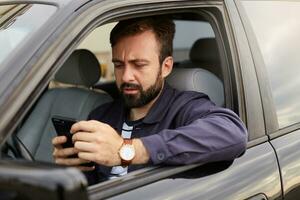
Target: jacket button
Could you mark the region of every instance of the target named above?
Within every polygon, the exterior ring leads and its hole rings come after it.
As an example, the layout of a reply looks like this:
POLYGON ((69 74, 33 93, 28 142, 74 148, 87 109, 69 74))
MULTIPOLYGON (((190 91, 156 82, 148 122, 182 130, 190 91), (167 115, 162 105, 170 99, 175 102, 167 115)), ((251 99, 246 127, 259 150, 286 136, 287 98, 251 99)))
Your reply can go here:
POLYGON ((164 153, 158 153, 157 155, 157 159, 161 161, 165 159, 165 157, 164 153))

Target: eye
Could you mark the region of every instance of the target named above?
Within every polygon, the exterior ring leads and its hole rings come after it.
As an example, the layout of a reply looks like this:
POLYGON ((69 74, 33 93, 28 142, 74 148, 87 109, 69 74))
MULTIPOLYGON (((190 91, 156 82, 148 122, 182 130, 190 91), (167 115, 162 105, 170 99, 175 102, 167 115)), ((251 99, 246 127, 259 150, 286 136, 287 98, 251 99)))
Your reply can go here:
POLYGON ((121 68, 125 65, 123 63, 114 63, 114 68, 121 68))
POLYGON ((139 62, 135 63, 135 66, 139 68, 143 67, 147 65, 147 63, 142 62, 139 62))

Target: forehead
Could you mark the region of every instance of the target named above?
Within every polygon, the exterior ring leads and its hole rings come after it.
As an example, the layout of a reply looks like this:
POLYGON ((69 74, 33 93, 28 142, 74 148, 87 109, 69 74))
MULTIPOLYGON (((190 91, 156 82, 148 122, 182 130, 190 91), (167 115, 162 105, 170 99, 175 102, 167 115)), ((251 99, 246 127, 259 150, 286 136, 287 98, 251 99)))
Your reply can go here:
POLYGON ((144 32, 133 35, 127 36, 125 36, 119 39, 117 43, 113 46, 112 51, 114 59, 115 57, 134 56, 138 58, 141 56, 151 56, 156 55, 156 57, 159 53, 159 45, 157 40, 153 31, 149 30, 144 32))

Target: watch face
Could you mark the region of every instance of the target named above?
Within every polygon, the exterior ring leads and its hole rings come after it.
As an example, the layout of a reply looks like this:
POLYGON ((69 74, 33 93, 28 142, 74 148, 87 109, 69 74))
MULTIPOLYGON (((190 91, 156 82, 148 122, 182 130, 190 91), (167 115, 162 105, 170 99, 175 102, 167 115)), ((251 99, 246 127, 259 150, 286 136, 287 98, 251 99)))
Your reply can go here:
POLYGON ((123 145, 120 150, 120 157, 124 160, 125 160, 129 161, 133 159, 135 155, 135 151, 133 145, 123 145))

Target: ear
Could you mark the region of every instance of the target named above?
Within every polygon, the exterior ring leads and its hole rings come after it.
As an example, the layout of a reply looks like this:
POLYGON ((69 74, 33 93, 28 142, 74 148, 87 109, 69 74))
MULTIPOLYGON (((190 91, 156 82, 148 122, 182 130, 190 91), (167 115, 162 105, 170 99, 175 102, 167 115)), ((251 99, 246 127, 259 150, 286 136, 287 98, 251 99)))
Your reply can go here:
POLYGON ((171 73, 173 66, 173 57, 171 56, 167 56, 169 57, 166 57, 162 64, 162 77, 165 78, 171 73))

